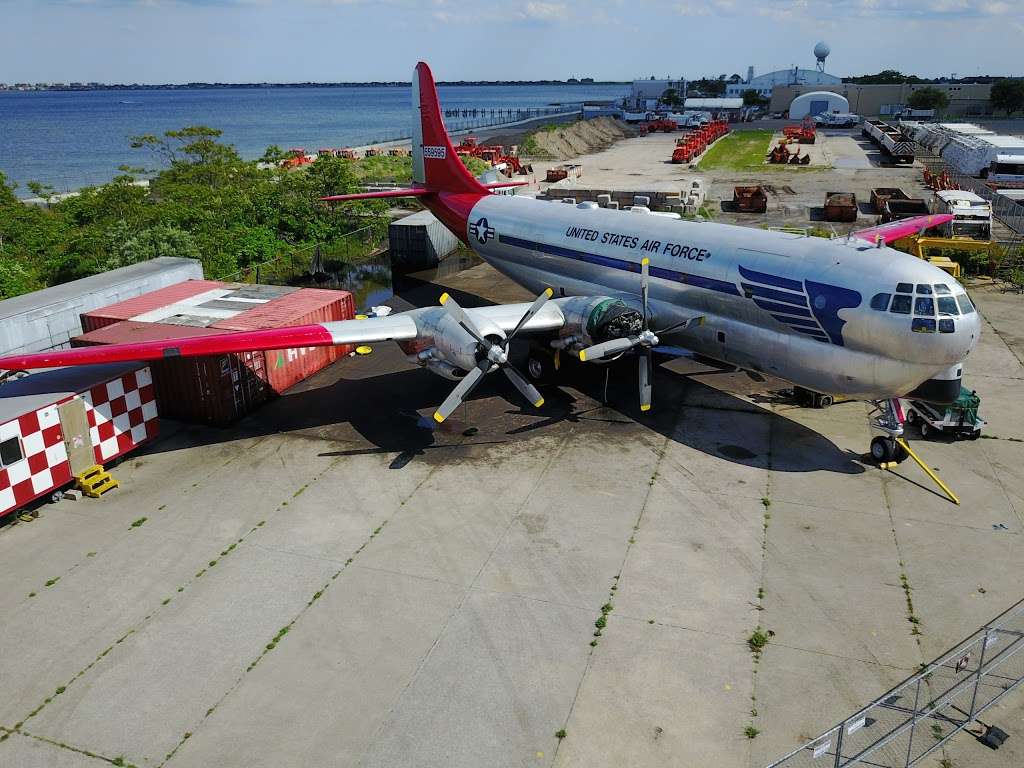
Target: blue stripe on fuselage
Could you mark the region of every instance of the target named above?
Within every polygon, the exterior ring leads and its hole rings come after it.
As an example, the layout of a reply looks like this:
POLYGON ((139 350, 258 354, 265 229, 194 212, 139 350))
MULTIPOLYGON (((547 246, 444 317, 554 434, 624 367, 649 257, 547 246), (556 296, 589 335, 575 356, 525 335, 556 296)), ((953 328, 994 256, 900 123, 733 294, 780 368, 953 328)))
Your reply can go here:
POLYGON ((769 285, 799 292, 803 292, 803 284, 799 281, 780 277, 746 268, 741 265, 738 265, 739 272, 742 277, 753 282, 769 285))
MULTIPOLYGON (((627 260, 584 252, 562 246, 527 240, 499 233, 498 238, 499 242, 510 246, 537 251, 578 261, 635 273, 640 273, 640 264, 627 260)), ((651 276, 728 294, 739 296, 740 294, 735 284, 710 277, 652 266, 649 271, 651 276)))

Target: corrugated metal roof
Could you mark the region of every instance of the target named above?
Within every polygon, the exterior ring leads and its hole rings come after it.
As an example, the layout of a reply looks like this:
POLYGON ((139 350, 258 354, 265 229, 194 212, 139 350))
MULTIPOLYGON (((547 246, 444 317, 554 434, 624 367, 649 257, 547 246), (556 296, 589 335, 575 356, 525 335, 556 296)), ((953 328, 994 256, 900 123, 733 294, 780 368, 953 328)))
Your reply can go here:
POLYGON ((983 135, 978 138, 1000 149, 1024 149, 1024 138, 1006 135, 983 135))
POLYGON ((30 375, 0 384, 0 423, 5 423, 24 414, 57 402, 133 371, 145 367, 145 363, 130 362, 104 365, 76 366, 38 371, 30 375))
MULTIPOLYGON (((347 301, 350 294, 345 291, 309 288, 303 288, 264 304, 257 305, 246 311, 223 320, 217 321, 210 326, 226 330, 247 330, 277 328, 295 324, 301 319, 335 303, 347 301)), ((345 319, 342 314, 333 319, 345 319)))
POLYGON ((98 309, 89 314, 93 315, 126 320, 166 306, 184 301, 213 290, 224 288, 225 284, 219 281, 207 280, 190 280, 145 294, 137 297, 98 309))

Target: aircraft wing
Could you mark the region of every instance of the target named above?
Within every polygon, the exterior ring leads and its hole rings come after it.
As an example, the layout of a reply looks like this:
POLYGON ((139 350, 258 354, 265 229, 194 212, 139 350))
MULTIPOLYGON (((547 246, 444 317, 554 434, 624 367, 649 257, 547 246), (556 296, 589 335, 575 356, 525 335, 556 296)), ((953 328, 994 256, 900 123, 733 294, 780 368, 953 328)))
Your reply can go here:
MULTIPOLYGON (((200 337, 174 338, 141 342, 83 347, 0 357, 0 370, 22 370, 131 361, 149 361, 167 358, 205 356, 251 351, 369 343, 415 339, 420 333, 416 318, 422 309, 392 315, 273 329, 231 332, 200 337)), ((466 313, 478 327, 496 326, 509 334, 513 331, 531 306, 528 302, 466 309, 466 313)), ((557 305, 550 303, 545 305, 524 324, 520 332, 528 333, 561 328, 566 319, 557 305)))
POLYGON ((885 244, 889 244, 897 240, 917 233, 930 228, 940 226, 953 220, 954 216, 950 214, 935 214, 896 221, 852 232, 851 236, 876 244, 880 241, 885 244))

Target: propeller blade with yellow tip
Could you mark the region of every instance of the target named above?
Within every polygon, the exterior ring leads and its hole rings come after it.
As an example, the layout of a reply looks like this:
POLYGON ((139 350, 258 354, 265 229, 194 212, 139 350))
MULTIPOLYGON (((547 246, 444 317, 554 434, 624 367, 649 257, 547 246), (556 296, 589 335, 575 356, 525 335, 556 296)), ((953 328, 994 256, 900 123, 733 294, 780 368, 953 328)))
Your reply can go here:
POLYGON ((465 400, 483 377, 490 365, 488 361, 484 360, 470 371, 460 380, 456 386, 434 413, 433 418, 437 423, 441 423, 451 415, 465 400))
POLYGON ((553 291, 549 286, 537 297, 517 324, 515 328, 507 336, 510 341, 540 310, 553 294, 553 291))

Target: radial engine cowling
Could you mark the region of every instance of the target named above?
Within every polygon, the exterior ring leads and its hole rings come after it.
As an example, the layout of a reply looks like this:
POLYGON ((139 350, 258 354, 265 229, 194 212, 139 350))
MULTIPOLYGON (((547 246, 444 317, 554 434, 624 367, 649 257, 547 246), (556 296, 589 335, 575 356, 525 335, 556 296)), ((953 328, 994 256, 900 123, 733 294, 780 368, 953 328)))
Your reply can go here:
MULTIPOLYGON (((420 310, 414 317, 419 332, 416 341, 401 344, 411 363, 423 366, 443 377, 455 380, 463 378, 482 358, 480 345, 469 332, 464 329, 455 318, 441 307, 420 310)), ((506 337, 504 331, 492 324, 481 322, 477 324, 482 335, 493 343, 502 344, 506 337)))
POLYGON ((642 317, 641 313, 621 300, 609 297, 573 297, 557 301, 566 321, 557 341, 552 342, 552 346, 563 349, 578 349, 615 338, 634 336, 642 331, 642 317))

